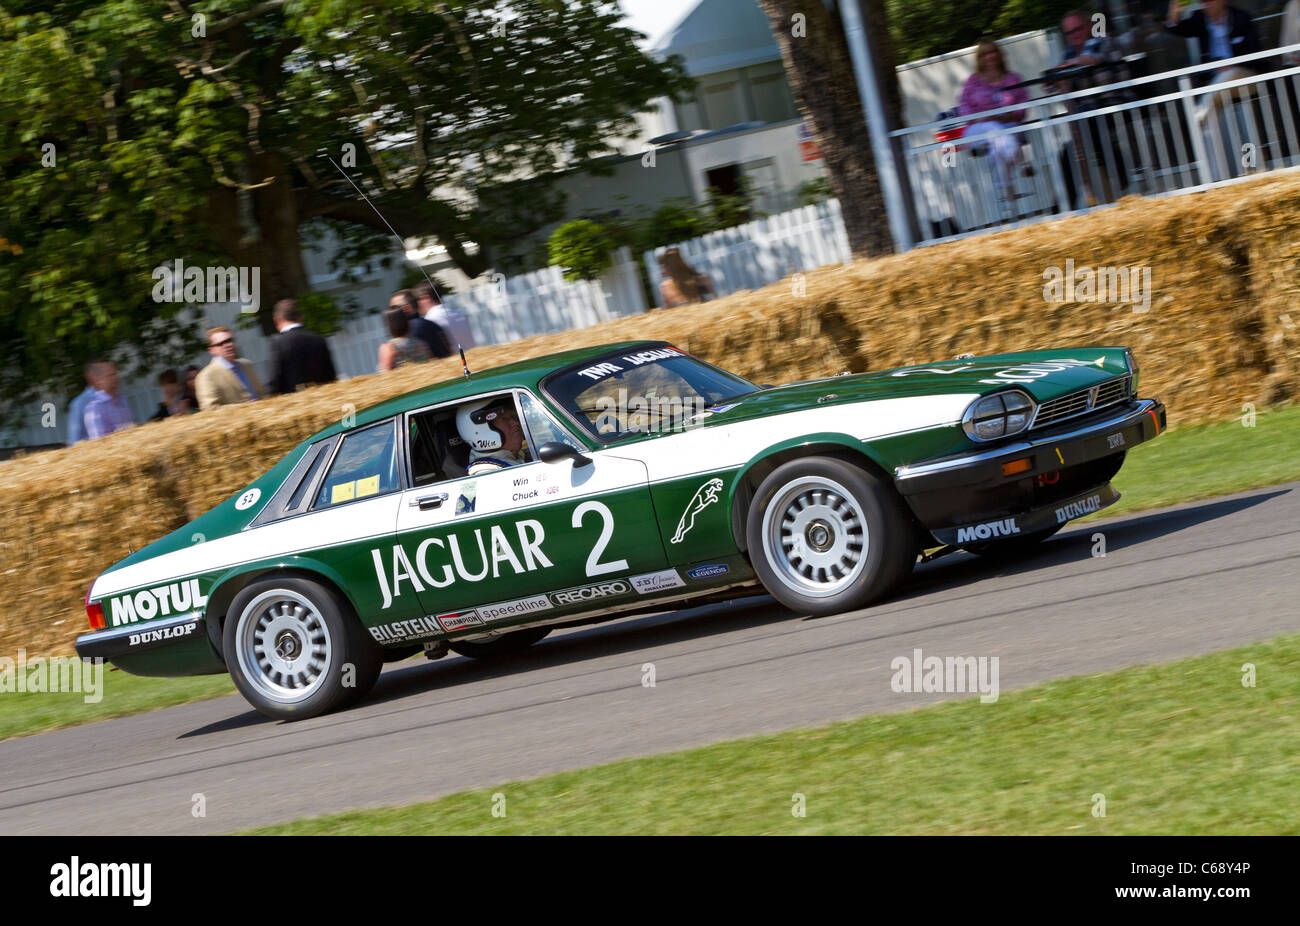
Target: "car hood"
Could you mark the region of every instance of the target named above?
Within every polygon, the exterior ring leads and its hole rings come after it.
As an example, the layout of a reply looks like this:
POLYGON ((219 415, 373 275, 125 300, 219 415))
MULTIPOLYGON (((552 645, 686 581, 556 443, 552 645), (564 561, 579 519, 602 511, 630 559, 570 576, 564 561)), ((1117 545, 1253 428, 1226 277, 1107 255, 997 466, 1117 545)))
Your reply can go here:
POLYGON ((1109 347, 1027 352, 986 356, 851 375, 843 375, 767 388, 711 406, 702 425, 714 426, 753 417, 785 413, 813 407, 904 397, 955 394, 982 395, 1012 386, 1022 388, 1040 403, 1129 372, 1124 347, 1109 347))

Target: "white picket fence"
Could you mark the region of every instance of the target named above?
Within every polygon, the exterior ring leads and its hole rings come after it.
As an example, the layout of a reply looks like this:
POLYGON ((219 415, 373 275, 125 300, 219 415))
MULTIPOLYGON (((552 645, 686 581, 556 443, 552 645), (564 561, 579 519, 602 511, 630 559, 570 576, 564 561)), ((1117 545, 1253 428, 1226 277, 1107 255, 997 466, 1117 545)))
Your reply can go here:
MULTIPOLYGON (((681 256, 695 270, 709 277, 719 297, 745 289, 759 289, 794 273, 850 260, 850 249, 838 199, 831 199, 676 244, 681 256)), ((645 252, 643 257, 650 279, 657 282, 663 277, 657 261, 666 248, 645 252)), ((656 289, 656 298, 662 307, 662 299, 656 289)))

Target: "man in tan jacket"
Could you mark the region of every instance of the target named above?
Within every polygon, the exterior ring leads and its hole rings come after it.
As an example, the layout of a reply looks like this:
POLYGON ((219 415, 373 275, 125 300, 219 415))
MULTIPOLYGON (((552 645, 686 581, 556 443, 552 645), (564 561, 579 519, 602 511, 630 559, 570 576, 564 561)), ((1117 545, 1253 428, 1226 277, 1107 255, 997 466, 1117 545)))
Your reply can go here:
POLYGON ((200 410, 205 410, 223 405, 237 404, 258 399, 267 394, 251 362, 245 359, 238 357, 233 334, 227 327, 213 327, 208 333, 208 350, 214 359, 199 372, 195 382, 195 390, 200 410))

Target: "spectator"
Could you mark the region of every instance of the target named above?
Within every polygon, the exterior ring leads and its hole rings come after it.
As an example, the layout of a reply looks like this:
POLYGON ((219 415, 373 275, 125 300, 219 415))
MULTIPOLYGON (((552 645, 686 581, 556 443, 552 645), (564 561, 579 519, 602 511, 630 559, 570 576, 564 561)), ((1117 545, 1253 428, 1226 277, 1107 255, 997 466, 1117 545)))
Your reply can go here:
MULTIPOLYGON (((1300 44, 1300 0, 1289 0, 1282 14, 1282 20, 1279 43, 1281 47, 1300 44)), ((1283 55, 1283 64, 1288 67, 1300 65, 1300 51, 1293 51, 1283 55)))
POLYGON ((95 389, 92 380, 92 367, 97 363, 104 362, 98 359, 87 362, 83 368, 83 376, 86 384, 85 389, 72 400, 68 408, 68 422, 66 436, 66 442, 69 446, 86 439, 84 424, 84 414, 87 403, 94 397, 95 389))
MULTIPOLYGON (((1202 63, 1226 60, 1261 50, 1260 41, 1251 16, 1242 10, 1229 5, 1227 0, 1204 0, 1202 8, 1193 12, 1185 19, 1180 18, 1183 11, 1177 0, 1170 0, 1165 26, 1171 34, 1195 38, 1202 63)), ((1204 94, 1195 115, 1203 131, 1206 149, 1214 180, 1238 175, 1238 157, 1229 150, 1231 134, 1225 109, 1237 98, 1244 102, 1250 99, 1249 87, 1204 94)), ((1246 65, 1228 65, 1198 74, 1193 80, 1198 86, 1213 85, 1252 76, 1256 73, 1256 62, 1246 65)))
POLYGON ((206 410, 224 405, 232 405, 261 398, 266 392, 251 362, 238 356, 233 333, 226 327, 220 326, 208 330, 208 350, 213 359, 197 374, 195 388, 200 410, 206 410))
POLYGON ((200 368, 192 364, 185 367, 183 374, 183 394, 190 403, 192 409, 197 410, 198 406, 196 391, 196 380, 200 368))
POLYGON ((293 298, 278 301, 273 312, 273 322, 279 333, 271 341, 271 391, 277 394, 292 393, 301 385, 329 383, 338 379, 328 344, 325 338, 303 326, 301 313, 293 298))
POLYGON ((443 304, 435 289, 427 281, 417 285, 414 289, 419 311, 425 320, 438 325, 448 336, 448 343, 453 352, 458 348, 469 349, 476 345, 466 316, 459 311, 443 304))
MULTIPOLYGON (((1228 4, 1227 0, 1203 0, 1202 8, 1193 12, 1185 19, 1181 19, 1183 9, 1178 0, 1170 0, 1165 26, 1169 33, 1196 40, 1202 63, 1225 60, 1261 50, 1260 40, 1251 16, 1244 11, 1228 4)), ((1255 74, 1254 63, 1247 66, 1230 66, 1199 74, 1194 79, 1196 84, 1219 83, 1255 74)))
POLYGON ((195 407, 185 394, 183 385, 175 369, 167 369, 160 374, 157 381, 164 397, 150 421, 161 420, 171 416, 187 414, 194 411, 195 407))
POLYGON ((93 439, 134 426, 135 422, 128 406, 120 392, 120 380, 116 365, 107 361, 97 361, 92 366, 92 381, 95 391, 85 408, 83 419, 86 438, 93 439))
POLYGON ((431 356, 438 358, 450 356, 452 352, 444 332, 440 326, 421 317, 418 311, 416 297, 410 289, 396 291, 390 298, 389 309, 400 309, 407 317, 409 328, 409 335, 422 341, 429 349, 431 356))
POLYGON ((421 362, 432 358, 432 354, 427 344, 409 335, 410 327, 410 319, 402 307, 393 306, 383 314, 391 338, 378 347, 378 372, 390 371, 409 362, 421 362))
POLYGON ((977 115, 967 125, 963 137, 967 139, 990 136, 989 141, 977 143, 977 147, 986 152, 991 150, 996 165, 995 180, 1000 195, 1005 196, 1011 185, 1013 167, 1021 160, 1020 152, 1022 137, 1006 131, 1024 122, 1025 110, 1019 110, 992 116, 980 116, 976 114, 1028 101, 1028 95, 1024 87, 1009 89, 1022 81, 1021 75, 1007 70, 1004 55, 992 37, 982 37, 976 45, 976 68, 964 84, 958 109, 959 115, 977 115))
MULTIPOLYGON (((1061 148, 1060 165, 1069 202, 1068 208, 1073 208, 1077 194, 1076 178, 1081 176, 1088 206, 1113 199, 1127 184, 1126 170, 1117 140, 1105 131, 1100 117, 1071 122, 1070 129, 1072 140, 1061 148), (1100 189, 1094 189, 1094 172, 1100 181, 1100 189), (1119 189, 1112 189, 1115 180, 1119 189)), ((1094 36, 1090 14, 1075 9, 1063 16, 1060 26, 1065 45, 1061 60, 1053 70, 1079 67, 1092 68, 1085 73, 1047 81, 1044 85, 1049 93, 1073 92, 1111 84, 1119 76, 1122 54, 1112 39, 1104 34, 1094 36)), ((1066 105, 1070 113, 1086 112, 1128 101, 1129 94, 1116 91, 1095 94, 1071 101, 1066 105)), ((1127 129, 1127 123, 1120 117, 1116 122, 1127 129)))
POLYGON ((677 248, 671 246, 658 258, 663 278, 660 284, 660 292, 664 307, 669 308, 701 302, 716 296, 713 285, 707 276, 697 272, 685 262, 677 248))

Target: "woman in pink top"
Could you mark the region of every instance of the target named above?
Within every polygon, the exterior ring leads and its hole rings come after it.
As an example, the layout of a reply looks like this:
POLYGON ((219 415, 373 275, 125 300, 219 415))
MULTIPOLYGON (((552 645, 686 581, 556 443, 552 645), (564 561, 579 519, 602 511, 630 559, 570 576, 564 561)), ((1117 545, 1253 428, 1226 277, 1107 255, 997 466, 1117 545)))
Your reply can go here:
MULTIPOLYGON (((1006 69, 1004 56, 993 38, 985 37, 976 44, 976 70, 964 84, 958 109, 960 115, 972 115, 1027 101, 1028 96, 1024 88, 1006 89, 1023 80, 1019 75, 1006 69)), ((967 139, 988 135, 988 141, 982 144, 985 150, 991 150, 996 165, 995 178, 1000 192, 1005 192, 1010 185, 1013 168, 1020 158, 1020 136, 1004 131, 1022 123, 1025 114, 1023 109, 991 116, 974 118, 968 124, 963 137, 967 139)))

